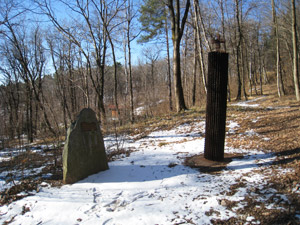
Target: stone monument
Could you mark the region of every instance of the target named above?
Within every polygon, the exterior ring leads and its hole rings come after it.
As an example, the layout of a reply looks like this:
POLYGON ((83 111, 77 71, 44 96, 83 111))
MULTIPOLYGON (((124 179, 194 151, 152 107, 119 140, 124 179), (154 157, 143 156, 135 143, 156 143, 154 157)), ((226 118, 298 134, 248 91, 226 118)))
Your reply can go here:
POLYGON ((103 139, 99 124, 96 118, 95 112, 89 108, 84 108, 77 117, 76 121, 72 123, 67 132, 67 136, 63 152, 63 182, 67 184, 74 183, 88 176, 98 172, 103 171, 108 169, 108 165, 106 153, 103 139))

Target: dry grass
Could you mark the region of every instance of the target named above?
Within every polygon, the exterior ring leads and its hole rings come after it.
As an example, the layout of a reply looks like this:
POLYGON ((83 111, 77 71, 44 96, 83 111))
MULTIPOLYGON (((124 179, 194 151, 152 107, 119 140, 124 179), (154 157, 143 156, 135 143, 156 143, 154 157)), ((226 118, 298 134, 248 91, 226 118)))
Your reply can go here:
POLYGON ((200 108, 193 108, 183 112, 177 113, 173 112, 166 115, 160 116, 155 116, 142 119, 141 118, 133 124, 128 123, 124 125, 116 127, 116 130, 112 129, 107 129, 104 131, 104 135, 114 134, 115 131, 119 134, 126 134, 130 135, 135 136, 135 139, 139 139, 146 136, 150 133, 155 131, 164 130, 169 130, 182 124, 190 122, 196 120, 204 119, 205 115, 205 108, 198 109, 200 108))
MULTIPOLYGON (((286 96, 279 99, 276 95, 276 85, 264 86, 264 96, 257 96, 249 98, 256 101, 252 103, 260 105, 257 107, 242 107, 234 106, 233 103, 228 103, 227 118, 228 122, 233 121, 239 124, 234 133, 227 134, 226 139, 227 146, 238 148, 259 149, 268 152, 273 152, 278 156, 271 167, 273 171, 269 176, 265 188, 273 188, 287 196, 292 203, 288 206, 284 205, 281 207, 290 207, 289 214, 282 214, 281 212, 267 209, 262 205, 259 211, 256 206, 263 203, 254 198, 246 199, 248 205, 243 211, 239 212, 242 215, 253 215, 262 222, 260 224, 272 224, 277 221, 280 224, 297 224, 295 217, 295 212, 300 212, 300 197, 293 192, 294 188, 298 188, 300 172, 300 142, 297 140, 300 135, 300 103, 295 101, 294 96, 286 96), (278 175, 277 171, 283 168, 289 168, 288 172, 278 175)), ((203 121, 205 118, 205 109, 194 108, 183 113, 172 113, 162 116, 157 116, 141 120, 135 124, 131 124, 115 127, 107 134, 117 132, 118 135, 125 134, 134 135, 135 140, 141 138, 154 131, 161 130, 169 130, 182 124, 197 121, 203 121)), ((42 158, 34 153, 27 155, 22 155, 9 162, 2 162, 1 168, 10 170, 25 169, 32 166, 39 167, 50 161, 55 161, 56 154, 50 154, 55 150, 50 150, 49 154, 44 154, 42 158)), ((9 189, 1 193, 1 198, 0 205, 5 204, 18 199, 17 194, 25 189, 36 190, 42 181, 42 177, 35 182, 29 182, 27 178, 13 189, 9 189)), ((49 179, 59 184, 62 172, 61 167, 61 160, 59 160, 57 165, 55 162, 43 169, 42 173, 36 176, 52 172, 53 176, 49 179)), ((122 157, 128 157, 133 150, 127 149, 121 149, 109 155, 110 161, 122 157)), ((246 224, 246 218, 232 218, 227 221, 210 221, 215 224, 246 224)), ((218 172, 226 166, 226 161, 225 164, 209 164, 211 169, 204 172, 218 172)), ((231 191, 228 195, 234 193, 238 188, 243 186, 245 181, 243 180, 232 186, 231 191)), ((243 157, 240 155, 228 155, 228 162, 234 157, 243 157)), ((227 207, 233 207, 236 202, 226 202, 227 207)), ((159 143, 160 148, 168 144, 167 142, 163 142, 159 143)), ((176 166, 171 163, 169 167, 176 166)), ((197 164, 197 160, 193 163, 197 164)))
POLYGON ((300 143, 298 140, 300 133, 300 115, 299 111, 300 107, 300 103, 294 100, 294 96, 285 96, 279 99, 276 95, 276 87, 273 85, 267 87, 265 91, 267 94, 254 102, 260 106, 256 108, 243 108, 229 105, 227 117, 227 121, 236 121, 240 126, 235 134, 231 135, 228 135, 226 140, 229 146, 237 148, 241 147, 245 148, 254 149, 258 148, 262 150, 277 152, 300 148, 300 143), (246 135, 251 131, 255 135, 246 135))
MULTIPOLYGON (((226 137, 227 146, 237 148, 257 149, 277 152, 300 148, 300 142, 297 140, 300 135, 300 103, 296 101, 294 95, 288 95, 278 99, 276 85, 268 85, 264 87, 264 96, 259 96, 249 97, 249 100, 255 100, 254 104, 259 104, 259 106, 250 108, 234 106, 234 102, 228 103, 227 114, 227 122, 234 121, 240 125, 234 134, 228 134, 226 137)), ((200 108, 193 108, 187 111, 179 113, 169 113, 163 116, 155 116, 142 119, 133 124, 129 124, 117 127, 118 134, 128 134, 133 135, 137 139, 144 137, 153 131, 162 130, 169 130, 182 124, 205 119, 205 105, 200 108)), ((112 133, 107 130, 105 134, 112 133)))

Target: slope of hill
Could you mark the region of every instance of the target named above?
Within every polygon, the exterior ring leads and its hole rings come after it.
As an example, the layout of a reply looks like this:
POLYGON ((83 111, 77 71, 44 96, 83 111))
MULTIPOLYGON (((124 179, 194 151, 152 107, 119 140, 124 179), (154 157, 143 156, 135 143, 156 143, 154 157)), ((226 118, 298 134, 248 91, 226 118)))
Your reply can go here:
MULTIPOLYGON (((17 152, 15 156, 2 161, 0 175, 2 191, 1 195, 0 222, 4 224, 300 224, 300 184, 299 180, 300 146, 298 135, 300 131, 300 117, 299 110, 300 104, 287 97, 280 99, 273 96, 271 87, 268 95, 257 97, 245 102, 230 103, 228 107, 226 141, 225 151, 228 161, 218 164, 203 162, 205 127, 205 113, 197 110, 150 120, 134 125, 125 135, 106 135, 105 142, 110 160, 109 170, 91 176, 75 184, 55 187, 59 183, 61 170, 53 169, 59 164, 59 158, 52 151, 46 152, 42 148, 35 152, 30 163, 24 163, 24 168, 15 169, 11 160, 23 155, 17 152), (15 187, 24 185, 21 180, 25 178, 30 179, 34 178, 35 182, 29 182, 22 192, 13 191, 15 187), (19 179, 14 179, 19 172, 19 179), (15 198, 9 198, 10 193, 15 198)), ((1 154, 8 153, 6 149, 1 154)))

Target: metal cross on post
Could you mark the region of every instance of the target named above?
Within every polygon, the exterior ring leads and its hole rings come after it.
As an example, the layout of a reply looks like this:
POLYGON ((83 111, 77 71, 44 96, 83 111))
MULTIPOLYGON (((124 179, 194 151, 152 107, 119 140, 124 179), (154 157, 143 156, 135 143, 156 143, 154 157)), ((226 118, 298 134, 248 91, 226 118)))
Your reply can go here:
MULTIPOLYGON (((218 33, 215 38, 212 38, 213 50, 214 51, 220 52, 224 52, 225 50, 222 51, 221 49, 222 45, 224 46, 225 44, 225 39, 221 37, 220 33, 219 35, 218 33)), ((224 49, 224 47, 222 48, 224 49)))

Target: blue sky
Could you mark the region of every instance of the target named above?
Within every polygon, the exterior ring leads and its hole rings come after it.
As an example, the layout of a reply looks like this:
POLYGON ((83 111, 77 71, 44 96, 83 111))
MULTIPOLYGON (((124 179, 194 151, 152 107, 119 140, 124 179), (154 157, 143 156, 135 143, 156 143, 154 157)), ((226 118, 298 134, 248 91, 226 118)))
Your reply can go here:
MULTIPOLYGON (((132 59, 132 63, 133 65, 137 65, 139 61, 144 61, 144 54, 143 52, 145 48, 150 48, 154 49, 155 48, 153 43, 140 44, 136 42, 138 38, 135 39, 135 40, 131 42, 132 59)), ((68 20, 75 16, 75 19, 78 15, 77 13, 77 15, 69 9, 63 4, 57 0, 55 0, 51 2, 56 2, 54 5, 53 10, 55 13, 59 21, 68 20)), ((123 46, 119 44, 115 44, 117 59, 117 61, 123 64, 124 64, 124 57, 123 46)), ((137 27, 139 22, 138 21, 136 17, 136 22, 135 20, 136 25, 134 28, 138 34, 139 30, 137 27)), ((134 0, 134 3, 140 3, 140 0, 134 0)), ((108 59, 108 63, 112 63, 112 59, 108 59)), ((110 46, 108 42, 109 49, 108 50, 110 54, 110 46)), ((139 4, 136 5, 139 6, 139 4)))

